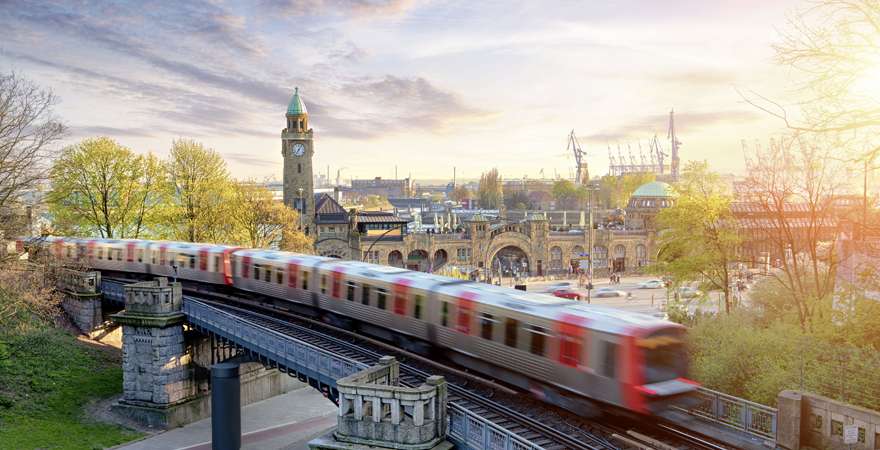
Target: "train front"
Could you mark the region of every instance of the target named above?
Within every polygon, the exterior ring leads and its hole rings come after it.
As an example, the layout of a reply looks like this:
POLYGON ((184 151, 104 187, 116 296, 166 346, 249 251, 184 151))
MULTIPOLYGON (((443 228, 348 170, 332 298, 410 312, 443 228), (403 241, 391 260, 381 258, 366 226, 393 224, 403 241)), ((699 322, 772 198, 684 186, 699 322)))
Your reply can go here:
POLYGON ((668 326, 656 327, 631 337, 631 367, 629 385, 630 391, 629 402, 631 409, 644 414, 656 414, 675 406, 686 407, 693 406, 697 401, 694 395, 700 384, 687 378, 689 360, 686 344, 686 328, 676 324, 668 324, 668 326))

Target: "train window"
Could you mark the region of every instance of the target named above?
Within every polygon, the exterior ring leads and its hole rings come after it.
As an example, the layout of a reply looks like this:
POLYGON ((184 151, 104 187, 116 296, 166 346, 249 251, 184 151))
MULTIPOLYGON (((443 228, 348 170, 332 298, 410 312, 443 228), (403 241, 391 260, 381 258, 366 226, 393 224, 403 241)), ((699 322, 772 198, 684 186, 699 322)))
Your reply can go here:
POLYGON ((144 262, 143 261, 143 249, 138 249, 137 252, 137 261, 140 263, 144 262))
POLYGON ((545 351, 545 342, 548 335, 546 329, 542 327, 531 325, 528 330, 531 336, 530 348, 530 352, 538 356, 543 356, 545 351))
POLYGON ((483 339, 492 340, 493 328, 494 323, 496 322, 492 315, 487 313, 481 313, 481 336, 483 339))
POLYGON ((309 273, 308 271, 303 271, 302 284, 302 288, 303 290, 307 290, 309 289, 308 285, 309 273))
POLYGON ((471 314, 470 303, 465 301, 461 301, 458 305, 457 331, 458 331, 464 334, 470 334, 471 322, 471 314))
POLYGON ((322 294, 326 294, 327 286, 327 279, 325 274, 322 274, 320 280, 320 291, 322 294))
POLYGON ((123 257, 122 256, 122 249, 116 249, 116 259, 120 261, 122 261, 123 257))
POLYGON ((516 319, 507 318, 505 322, 505 339, 504 344, 510 347, 517 347, 517 335, 519 327, 519 323, 516 319))
POLYGON ((113 260, 113 249, 107 249, 107 260, 113 260))
POLYGON ((254 280, 259 281, 260 277, 260 266, 255 264, 253 267, 253 278, 254 280))
POLYGON ((97 259, 102 260, 103 260, 103 248, 98 248, 97 255, 97 259))
POLYGON ((191 269, 195 269, 195 267, 196 259, 194 255, 189 255, 189 268, 191 269))
POLYGON ((221 256, 219 255, 215 255, 214 262, 214 271, 216 272, 220 272, 221 270, 221 256))
POLYGON ((155 265, 156 264, 157 256, 156 256, 158 251, 149 252, 151 253, 151 264, 155 265))
POLYGON ((349 281, 348 283, 347 281, 347 289, 346 296, 347 300, 352 301, 354 301, 355 297, 355 290, 356 284, 353 282, 349 281))
POLYGON ((371 289, 369 285, 365 284, 362 287, 361 303, 364 305, 369 305, 370 289, 371 289))
POLYGON ((604 358, 602 368, 602 375, 609 378, 615 378, 617 353, 617 344, 605 341, 603 344, 604 350, 604 358))
POLYGON ((441 322, 442 326, 446 327, 448 326, 449 308, 449 303, 447 302, 443 302, 442 307, 442 313, 441 322))
POLYGON ((377 288, 376 290, 377 294, 377 308, 384 310, 386 306, 387 291, 385 289, 381 288, 377 288))
POLYGON ((264 277, 264 281, 267 282, 271 282, 272 268, 271 266, 265 268, 264 277))
POLYGON ((417 319, 421 319, 422 318, 423 296, 417 293, 414 297, 413 317, 417 319))
POLYGON ((283 284, 283 271, 281 270, 276 270, 276 283, 279 284, 283 284))

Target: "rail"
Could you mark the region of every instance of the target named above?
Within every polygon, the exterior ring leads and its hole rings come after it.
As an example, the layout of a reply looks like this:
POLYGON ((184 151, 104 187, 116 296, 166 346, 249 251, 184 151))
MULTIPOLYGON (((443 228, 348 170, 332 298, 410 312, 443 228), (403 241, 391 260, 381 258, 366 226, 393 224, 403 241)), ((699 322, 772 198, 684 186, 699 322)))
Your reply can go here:
MULTIPOLYGON (((262 327, 225 310, 214 307, 189 297, 184 297, 183 311, 192 325, 225 338, 248 350, 280 365, 319 380, 336 389, 336 380, 368 368, 368 364, 344 357, 271 329, 262 327)), ((449 401, 447 413, 449 424, 447 438, 457 444, 457 448, 479 450, 485 449, 500 450, 544 450, 535 444, 456 403, 449 401)))
POLYGON ((758 437, 775 441, 777 428, 777 409, 716 391, 700 387, 697 392, 700 401, 695 407, 682 410, 694 416, 701 417, 726 426, 758 437))

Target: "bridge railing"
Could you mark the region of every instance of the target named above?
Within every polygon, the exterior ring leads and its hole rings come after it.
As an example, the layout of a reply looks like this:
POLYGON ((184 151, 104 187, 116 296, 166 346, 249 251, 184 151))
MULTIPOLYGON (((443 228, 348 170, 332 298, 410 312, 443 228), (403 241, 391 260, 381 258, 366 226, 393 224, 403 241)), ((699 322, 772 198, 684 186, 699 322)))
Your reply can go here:
POLYGON ((449 403, 447 413, 450 421, 447 436, 450 440, 457 444, 456 448, 473 449, 510 450, 543 450, 543 448, 509 431, 454 403, 449 403))
MULTIPOLYGON (((368 367, 368 365, 339 356, 276 331, 257 326, 232 314, 192 299, 184 298, 183 310, 191 324, 226 338, 247 349, 284 366, 313 377, 335 387, 336 380, 355 373, 368 367)), ((543 450, 539 446, 461 406, 450 402, 447 411, 449 422, 447 437, 464 449, 521 450, 543 450)))
POLYGON ((697 393, 700 401, 695 407, 685 411, 693 415, 711 420, 717 423, 766 439, 775 440, 777 428, 777 409, 716 391, 700 387, 697 393))

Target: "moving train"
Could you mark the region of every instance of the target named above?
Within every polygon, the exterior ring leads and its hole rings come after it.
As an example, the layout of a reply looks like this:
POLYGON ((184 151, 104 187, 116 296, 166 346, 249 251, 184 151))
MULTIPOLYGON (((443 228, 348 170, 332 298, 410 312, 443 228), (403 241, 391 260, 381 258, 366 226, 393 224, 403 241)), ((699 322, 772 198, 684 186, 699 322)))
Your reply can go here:
POLYGON ((320 312, 323 318, 424 353, 440 352, 464 367, 529 391, 542 400, 584 415, 596 414, 598 401, 641 414, 653 414, 690 399, 698 384, 686 378, 688 365, 685 344, 685 327, 653 317, 560 298, 386 266, 287 252, 179 242, 48 237, 16 242, 20 251, 36 247, 55 258, 102 270, 175 277, 182 280, 228 286, 274 298, 277 304, 304 307, 320 312))

